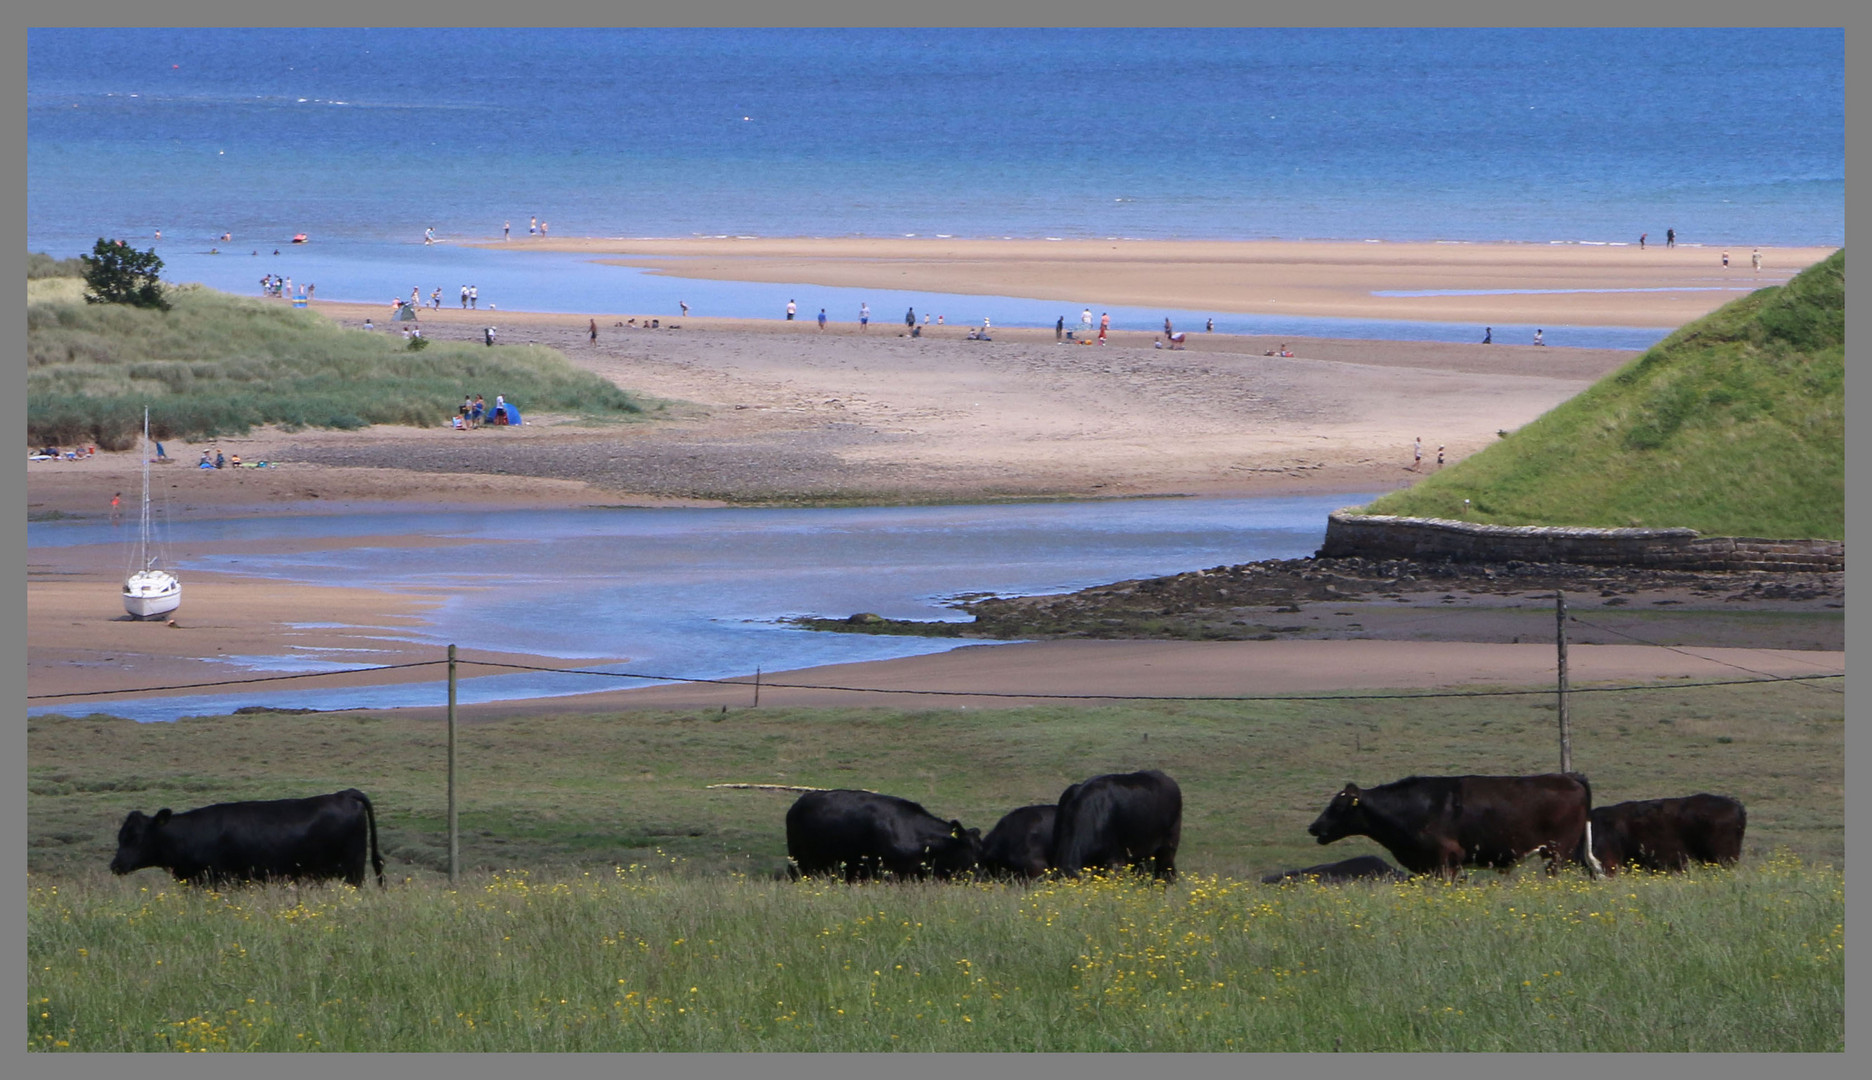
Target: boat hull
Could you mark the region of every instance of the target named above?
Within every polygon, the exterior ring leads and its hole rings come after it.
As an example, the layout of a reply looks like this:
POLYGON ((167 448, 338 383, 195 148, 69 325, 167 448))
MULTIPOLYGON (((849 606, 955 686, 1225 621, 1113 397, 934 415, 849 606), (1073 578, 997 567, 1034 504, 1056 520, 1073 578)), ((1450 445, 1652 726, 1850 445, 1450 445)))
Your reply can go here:
POLYGON ((143 571, 130 576, 123 589, 123 601, 127 613, 136 619, 150 619, 162 616, 174 611, 179 607, 181 592, 180 582, 173 576, 160 571, 143 571))

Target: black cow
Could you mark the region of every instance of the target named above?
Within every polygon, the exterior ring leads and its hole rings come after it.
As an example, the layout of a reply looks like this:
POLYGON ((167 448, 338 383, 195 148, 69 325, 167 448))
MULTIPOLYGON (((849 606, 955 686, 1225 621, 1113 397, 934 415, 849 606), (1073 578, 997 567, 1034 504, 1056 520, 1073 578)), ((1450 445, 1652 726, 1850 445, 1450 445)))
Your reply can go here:
POLYGON ((1044 875, 1051 865, 1049 860, 1057 811, 1056 804, 1036 804, 1015 809, 1005 814, 983 840, 982 867, 991 874, 1031 879, 1044 875))
POLYGON ((373 806, 367 796, 355 789, 307 798, 215 804, 177 814, 164 807, 151 818, 140 811, 131 811, 120 828, 117 851, 109 867, 118 876, 151 866, 168 869, 177 880, 209 885, 232 881, 299 880, 341 878, 354 887, 363 887, 367 854, 380 887, 384 886, 383 861, 379 851, 373 806))
POLYGON ((1175 880, 1175 854, 1180 841, 1182 798, 1177 782, 1158 770, 1138 772, 1097 776, 1067 788, 1059 798, 1049 862, 1064 875, 1077 876, 1084 868, 1112 868, 1122 865, 1140 869, 1148 859, 1155 878, 1166 881, 1175 880))
POLYGON ((1691 861, 1732 866, 1740 857, 1747 816, 1743 804, 1732 798, 1702 793, 1687 797, 1627 802, 1591 809, 1592 851, 1610 874, 1626 864, 1648 870, 1674 872, 1685 870, 1691 861))
POLYGON ((1303 869, 1267 874, 1261 880, 1263 884, 1276 884, 1288 881, 1316 880, 1322 884, 1338 884, 1367 879, 1399 880, 1409 878, 1409 874, 1378 856, 1364 855, 1337 862, 1317 865, 1303 869))
POLYGON ((983 848, 979 829, 965 829, 959 821, 942 821, 915 802, 892 796, 856 790, 811 791, 801 796, 785 814, 787 845, 795 874, 805 876, 842 873, 848 882, 889 875, 899 878, 950 877, 971 873, 978 866, 983 848))
POLYGON ((1582 838, 1589 837, 1590 785, 1582 775, 1572 773, 1529 776, 1415 776, 1365 790, 1348 783, 1307 830, 1322 846, 1347 836, 1365 835, 1383 845, 1407 871, 1454 877, 1462 866, 1493 867, 1505 873, 1528 854, 1541 850, 1548 858, 1548 872, 1554 872, 1560 859, 1586 857, 1589 873, 1599 871, 1589 852, 1581 849, 1582 838))

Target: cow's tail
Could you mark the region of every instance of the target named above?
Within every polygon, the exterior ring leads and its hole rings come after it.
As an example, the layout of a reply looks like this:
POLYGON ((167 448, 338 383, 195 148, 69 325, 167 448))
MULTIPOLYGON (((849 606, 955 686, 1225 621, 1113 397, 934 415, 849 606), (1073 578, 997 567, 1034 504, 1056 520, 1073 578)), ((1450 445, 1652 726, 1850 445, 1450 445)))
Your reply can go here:
POLYGON ((385 888, 384 862, 379 849, 377 829, 374 813, 374 808, 369 798, 361 792, 354 792, 365 809, 368 824, 371 860, 379 888, 385 888))
POLYGON ((1585 823, 1579 848, 1577 861, 1583 865, 1591 878, 1598 879, 1605 875, 1604 865, 1593 854, 1593 842, 1590 816, 1592 808, 1592 792, 1589 780, 1582 773, 1568 773, 1567 775, 1578 782, 1585 791, 1585 823))

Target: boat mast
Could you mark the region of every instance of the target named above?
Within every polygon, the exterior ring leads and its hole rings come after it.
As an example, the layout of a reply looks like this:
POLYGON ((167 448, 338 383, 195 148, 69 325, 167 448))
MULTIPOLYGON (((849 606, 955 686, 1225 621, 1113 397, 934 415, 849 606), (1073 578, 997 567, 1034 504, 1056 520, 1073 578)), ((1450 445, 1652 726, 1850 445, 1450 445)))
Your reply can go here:
POLYGON ((151 524, 150 516, 149 461, 149 411, 146 405, 144 419, 142 444, 140 448, 142 459, 142 486, 141 527, 139 545, 139 568, 145 570, 149 569, 148 544, 151 524))

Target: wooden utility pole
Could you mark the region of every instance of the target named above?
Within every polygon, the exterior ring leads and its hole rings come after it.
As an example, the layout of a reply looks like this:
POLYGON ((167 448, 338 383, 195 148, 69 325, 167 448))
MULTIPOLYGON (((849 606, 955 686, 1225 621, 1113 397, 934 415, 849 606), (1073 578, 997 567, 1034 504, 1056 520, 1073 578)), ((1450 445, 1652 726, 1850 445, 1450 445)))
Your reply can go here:
POLYGON ((447 728, 447 820, 448 842, 448 871, 451 887, 459 886, 459 835, 456 791, 457 737, 456 711, 457 691, 457 646, 451 643, 448 648, 447 728))
POLYGON ((1572 756, 1570 722, 1566 623, 1567 619, 1567 609, 1563 592, 1556 590, 1556 609, 1558 664, 1558 700, 1557 704, 1560 752, 1560 768, 1563 773, 1572 772, 1572 756))

